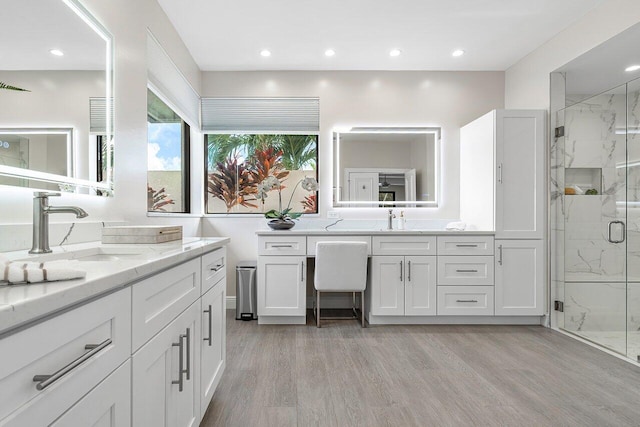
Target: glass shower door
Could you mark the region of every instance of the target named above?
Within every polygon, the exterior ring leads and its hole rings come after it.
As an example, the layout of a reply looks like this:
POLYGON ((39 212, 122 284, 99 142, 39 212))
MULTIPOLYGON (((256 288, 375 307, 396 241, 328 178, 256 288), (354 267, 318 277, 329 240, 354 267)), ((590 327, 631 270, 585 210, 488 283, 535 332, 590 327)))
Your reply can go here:
POLYGON ((627 266, 628 274, 627 297, 627 356, 635 360, 639 360, 640 354, 640 79, 628 83, 627 92, 627 194, 628 201, 627 214, 627 266))
POLYGON ((627 325, 626 310, 627 301, 626 228, 626 87, 622 86, 606 93, 591 98, 566 108, 558 113, 558 122, 564 125, 564 136, 557 141, 562 147, 563 158, 558 173, 562 193, 561 197, 564 222, 564 329, 622 354, 626 354, 627 325))

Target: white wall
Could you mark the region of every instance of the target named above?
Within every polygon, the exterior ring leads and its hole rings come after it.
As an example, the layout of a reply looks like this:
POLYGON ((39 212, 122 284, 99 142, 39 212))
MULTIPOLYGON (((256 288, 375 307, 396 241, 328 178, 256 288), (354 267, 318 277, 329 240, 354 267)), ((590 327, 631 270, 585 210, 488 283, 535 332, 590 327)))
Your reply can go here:
MULTIPOLYGON (((203 72, 201 96, 318 96, 320 100, 319 172, 319 209, 321 218, 331 209, 332 141, 332 130, 337 127, 366 126, 433 126, 442 128, 442 192, 439 207, 405 209, 408 219, 457 219, 459 215, 459 128, 469 122, 495 108, 503 108, 504 96, 504 72, 431 72, 337 71, 315 72, 309 71, 283 72, 203 72)), ((240 218, 208 217, 203 220, 202 231, 205 236, 222 235, 232 237, 228 251, 228 263, 234 266, 239 259, 255 259, 257 255, 256 229, 265 227, 265 218, 240 218)), ((341 217, 349 219, 383 219, 386 211, 373 209, 339 209, 341 217)), ((235 277, 229 273, 228 295, 235 295, 235 277)), ((304 221, 313 221, 305 217, 304 221)))
POLYGON ((548 109, 550 102, 550 82, 549 73, 640 21, 640 0, 610 0, 600 6, 595 8, 583 17, 507 70, 505 77, 505 108, 525 108, 548 109))
MULTIPOLYGON (((147 69, 146 59, 147 27, 151 30, 166 51, 196 91, 200 89, 200 71, 166 16, 155 0, 82 0, 85 6, 114 35, 115 57, 114 77, 116 146, 115 157, 115 197, 107 198, 65 194, 59 198, 52 200, 52 204, 68 204, 82 206, 91 215, 82 223, 125 220, 134 223, 162 223, 183 224, 186 236, 199 235, 199 218, 146 218, 146 180, 147 134, 146 125, 147 69)), ((8 187, 0 187, 0 206, 11 206, 11 209, 0 209, 0 251, 30 247, 31 236, 27 226, 32 220, 32 191, 8 187), (8 237, 6 225, 23 224, 14 228, 21 231, 8 237)), ((74 222, 73 215, 62 214, 52 217, 51 222, 74 222)), ((52 225, 52 233, 57 233, 56 227, 52 225)), ((57 123, 45 123, 51 126, 57 123)))

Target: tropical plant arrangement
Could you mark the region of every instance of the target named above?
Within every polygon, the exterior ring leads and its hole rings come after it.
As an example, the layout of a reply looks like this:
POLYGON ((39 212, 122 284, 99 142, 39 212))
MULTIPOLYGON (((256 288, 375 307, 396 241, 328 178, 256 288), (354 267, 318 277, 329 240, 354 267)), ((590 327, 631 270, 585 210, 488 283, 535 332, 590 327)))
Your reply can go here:
POLYGON ((236 205, 247 207, 257 208, 257 205, 249 202, 255 200, 256 187, 253 183, 253 178, 247 164, 243 162, 239 162, 238 156, 234 155, 221 162, 217 162, 216 170, 208 175, 207 186, 207 191, 214 197, 224 201, 228 213, 236 205))
POLYGON ((148 211, 153 212, 153 211, 160 212, 166 212, 164 206, 176 203, 168 197, 170 196, 166 192, 165 187, 157 191, 147 184, 147 199, 148 211))
POLYGON ((316 213, 317 211, 317 198, 316 194, 310 194, 312 195, 305 196, 304 200, 301 203, 304 209, 304 213, 316 213))
POLYGON ((318 190, 318 184, 315 178, 310 177, 306 177, 298 181, 292 192, 288 203, 285 209, 282 208, 282 182, 274 176, 269 176, 258 185, 256 197, 260 199, 265 199, 270 191, 274 189, 278 191, 278 210, 272 209, 264 214, 266 219, 271 219, 268 224, 273 229, 291 229, 296 224, 292 221, 299 218, 303 213, 298 212, 292 212, 291 203, 296 190, 300 184, 305 191, 314 192, 318 190))

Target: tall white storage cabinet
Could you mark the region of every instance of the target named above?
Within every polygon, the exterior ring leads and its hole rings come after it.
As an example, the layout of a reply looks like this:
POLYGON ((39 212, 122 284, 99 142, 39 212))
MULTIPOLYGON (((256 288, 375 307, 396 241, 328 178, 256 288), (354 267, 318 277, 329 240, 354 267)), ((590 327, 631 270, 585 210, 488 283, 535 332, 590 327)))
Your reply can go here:
POLYGON ((543 254, 545 231, 545 162, 544 158, 546 137, 545 110, 494 110, 461 128, 460 147, 461 189, 460 194, 461 220, 467 223, 469 230, 495 230, 496 259, 495 306, 495 315, 543 315, 545 311, 544 284, 545 258, 543 254))

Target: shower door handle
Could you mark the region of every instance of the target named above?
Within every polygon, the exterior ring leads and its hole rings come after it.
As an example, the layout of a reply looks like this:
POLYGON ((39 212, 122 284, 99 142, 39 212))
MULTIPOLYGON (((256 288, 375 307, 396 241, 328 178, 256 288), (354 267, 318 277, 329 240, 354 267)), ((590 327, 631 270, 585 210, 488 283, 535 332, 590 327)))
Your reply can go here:
POLYGON ((626 225, 623 221, 617 220, 613 220, 615 221, 610 221, 608 225, 608 231, 607 240, 611 243, 617 244, 620 243, 624 242, 626 239, 626 225), (612 229, 614 224, 620 224, 622 228, 622 235, 620 240, 616 239, 616 240, 612 239, 612 229))

